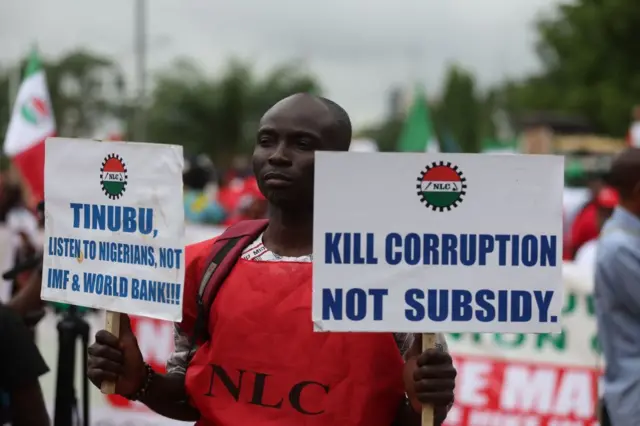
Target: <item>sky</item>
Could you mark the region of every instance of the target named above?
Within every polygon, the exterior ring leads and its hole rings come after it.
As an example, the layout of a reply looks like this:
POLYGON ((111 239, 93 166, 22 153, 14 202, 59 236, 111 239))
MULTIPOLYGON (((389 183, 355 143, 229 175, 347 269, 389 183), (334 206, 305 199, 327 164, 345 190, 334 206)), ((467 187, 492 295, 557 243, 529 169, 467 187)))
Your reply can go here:
MULTIPOLYGON (((410 88, 414 82, 422 82, 430 96, 438 96, 444 74, 449 64, 455 63, 474 71, 482 88, 507 78, 515 78, 536 71, 539 64, 534 52, 535 35, 534 22, 540 14, 551 13, 560 0, 232 0, 149 0, 147 11, 148 68, 151 74, 167 66, 178 57, 193 58, 209 74, 219 73, 231 56, 250 60, 258 73, 264 73, 276 64, 289 60, 299 60, 319 78, 327 96, 344 106, 357 126, 381 119, 387 110, 389 89, 395 86, 410 88)), ((57 57, 72 49, 82 47, 110 56, 119 62, 129 77, 131 86, 135 84, 134 30, 135 26, 134 0, 0 0, 0 64, 6 65, 25 55, 35 42, 45 57, 57 57)))

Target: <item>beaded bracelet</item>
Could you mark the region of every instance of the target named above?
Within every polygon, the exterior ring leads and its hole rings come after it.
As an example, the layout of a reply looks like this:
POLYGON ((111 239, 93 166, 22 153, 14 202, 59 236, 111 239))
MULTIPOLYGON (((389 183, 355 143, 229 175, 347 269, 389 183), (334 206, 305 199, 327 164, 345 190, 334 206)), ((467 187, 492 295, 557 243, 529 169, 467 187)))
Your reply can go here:
POLYGON ((152 381, 156 374, 152 367, 146 363, 144 364, 146 371, 145 378, 143 383, 141 387, 133 394, 126 398, 132 401, 138 401, 145 396, 152 381))

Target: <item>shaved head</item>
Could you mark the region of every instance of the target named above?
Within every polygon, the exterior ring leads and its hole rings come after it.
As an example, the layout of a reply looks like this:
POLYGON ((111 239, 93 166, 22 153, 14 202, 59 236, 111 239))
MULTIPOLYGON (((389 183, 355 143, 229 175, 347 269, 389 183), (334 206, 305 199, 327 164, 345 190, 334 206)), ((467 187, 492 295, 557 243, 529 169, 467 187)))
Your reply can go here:
POLYGON ((352 127, 350 118, 347 112, 338 104, 326 98, 318 97, 319 100, 328 107, 332 114, 335 122, 336 144, 340 151, 341 150, 348 151, 352 137, 352 127))
POLYGON ((352 137, 352 126, 350 118, 347 112, 338 104, 332 100, 307 93, 296 93, 281 100, 268 110, 263 117, 263 120, 273 113, 278 113, 284 108, 294 107, 297 108, 304 108, 310 112, 314 112, 313 117, 310 117, 327 130, 330 135, 327 139, 328 145, 324 149, 339 151, 348 151, 349 149, 352 137))

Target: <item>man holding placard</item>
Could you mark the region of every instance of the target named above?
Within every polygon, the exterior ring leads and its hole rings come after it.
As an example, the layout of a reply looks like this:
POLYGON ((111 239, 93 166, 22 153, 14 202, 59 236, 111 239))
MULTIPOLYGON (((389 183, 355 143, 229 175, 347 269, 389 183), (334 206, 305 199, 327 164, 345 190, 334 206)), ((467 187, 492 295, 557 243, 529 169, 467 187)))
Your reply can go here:
POLYGON ((306 94, 298 94, 280 101, 262 117, 253 159, 254 169, 261 191, 270 202, 269 221, 244 222, 231 228, 217 239, 202 242, 187 249, 183 320, 177 327, 176 354, 168 364, 168 375, 158 375, 145 365, 127 319, 123 317, 119 339, 104 331, 97 332, 95 344, 90 347, 89 378, 99 387, 103 381, 117 380, 116 393, 141 401, 160 414, 180 420, 199 420, 198 425, 324 425, 383 426, 420 424, 420 403, 436 406, 436 424, 442 423, 452 402, 456 372, 440 338, 440 348, 422 352, 419 339, 391 333, 314 333, 311 322, 313 229, 314 221, 314 160, 316 151, 347 151, 351 140, 351 123, 345 111, 333 102, 306 94))

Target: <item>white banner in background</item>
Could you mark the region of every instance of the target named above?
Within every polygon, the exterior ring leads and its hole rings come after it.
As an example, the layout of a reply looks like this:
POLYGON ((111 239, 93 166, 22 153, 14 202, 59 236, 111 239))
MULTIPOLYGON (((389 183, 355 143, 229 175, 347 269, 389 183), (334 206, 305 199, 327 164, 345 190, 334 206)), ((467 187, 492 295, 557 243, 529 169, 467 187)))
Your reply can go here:
POLYGON ((45 187, 45 250, 42 293, 42 299, 174 321, 182 319, 182 296, 184 288, 184 208, 182 190, 183 153, 181 146, 122 142, 105 143, 76 139, 49 138, 46 142, 45 187))
POLYGON ((314 214, 313 319, 316 331, 416 332, 559 332, 562 301, 562 205, 564 159, 560 156, 534 155, 495 156, 476 154, 448 154, 380 153, 376 154, 319 152, 316 156, 314 214))

